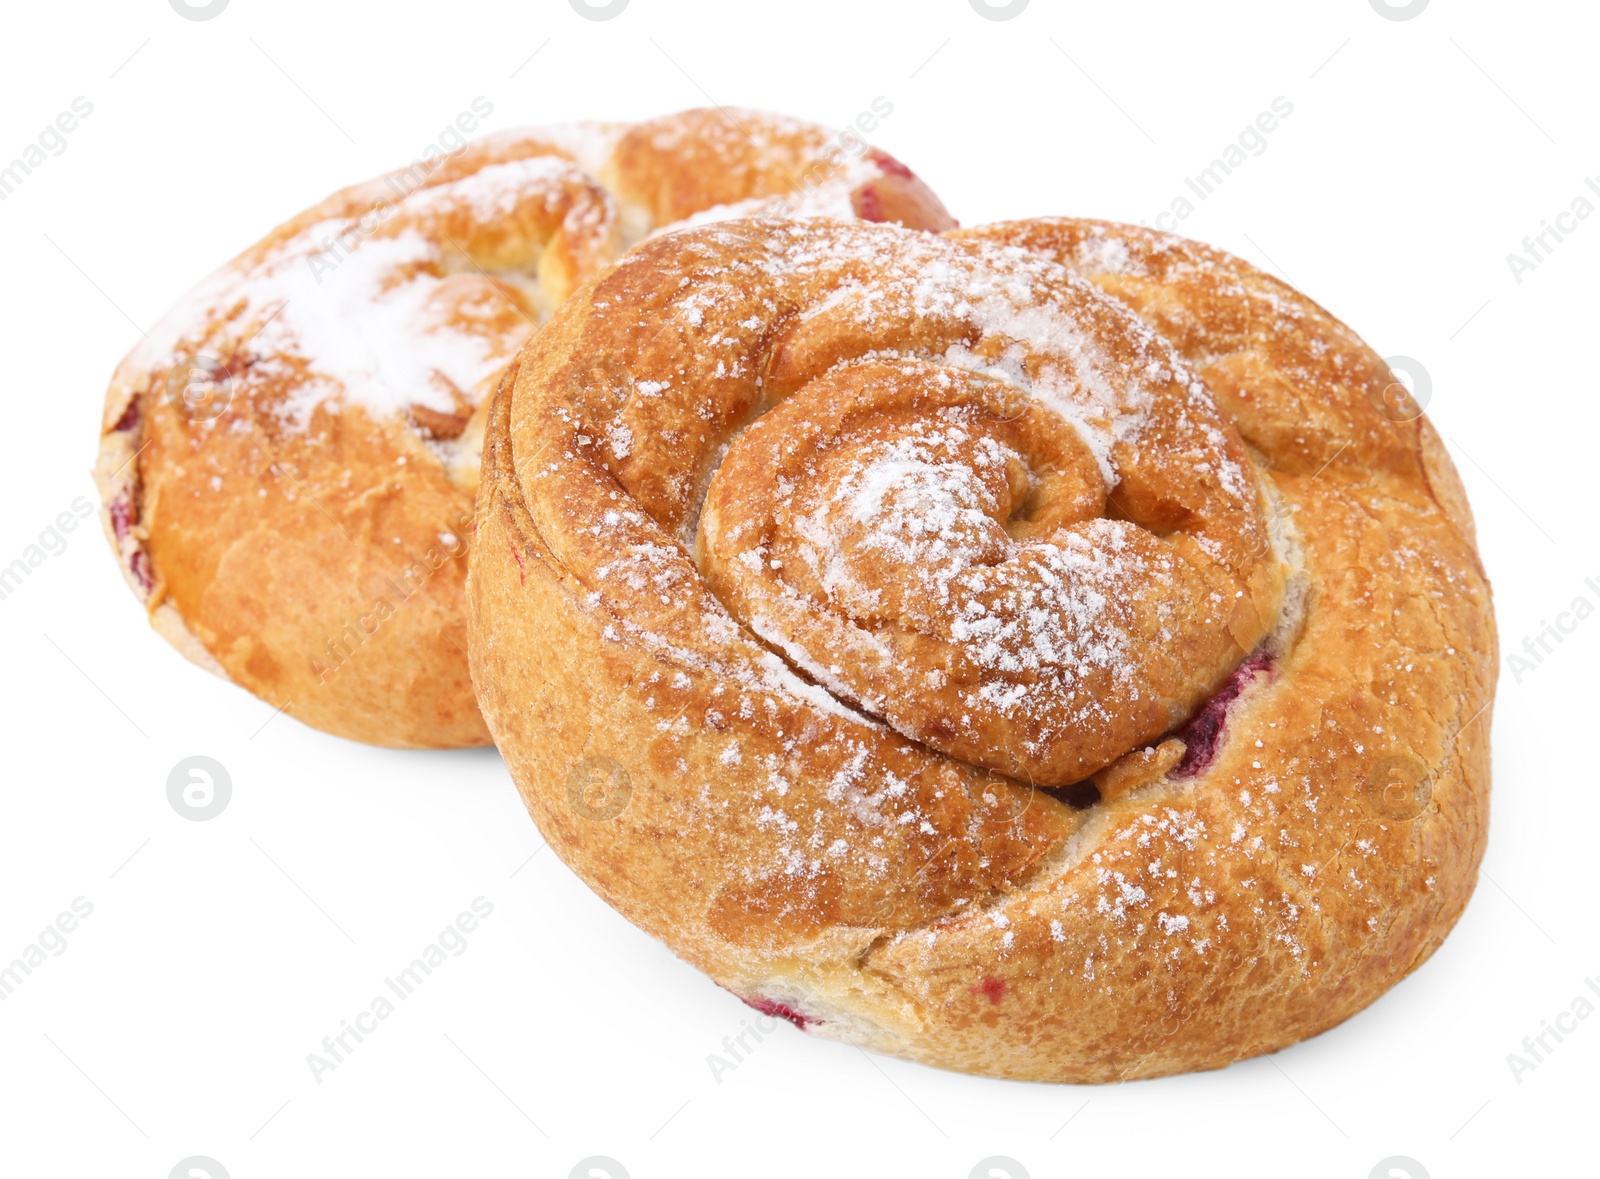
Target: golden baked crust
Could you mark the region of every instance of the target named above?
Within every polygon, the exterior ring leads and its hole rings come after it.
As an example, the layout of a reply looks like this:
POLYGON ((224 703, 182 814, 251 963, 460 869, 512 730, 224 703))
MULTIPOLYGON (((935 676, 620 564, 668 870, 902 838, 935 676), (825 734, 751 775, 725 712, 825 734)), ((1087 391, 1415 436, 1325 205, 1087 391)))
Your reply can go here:
POLYGON ((758 211, 806 216, 875 217, 940 231, 954 224, 932 193, 891 157, 812 125, 758 113, 694 110, 635 125, 581 125, 500 134, 336 194, 271 233, 193 291, 118 368, 107 394, 98 471, 108 537, 154 625, 189 657, 317 728, 380 745, 448 748, 488 742, 469 679, 462 604, 485 401, 500 373, 538 323, 579 284, 640 237, 686 218, 714 219, 758 211))
POLYGON ((1433 952, 1470 896, 1484 844, 1495 631, 1464 498, 1444 451, 1382 362, 1350 330, 1287 286, 1216 250, 1126 226, 1054 219, 988 227, 937 239, 882 226, 736 221, 646 243, 575 295, 509 369, 490 410, 469 594, 472 671, 485 717, 544 837, 611 905, 748 1002, 820 1033, 939 1066, 1017 1079, 1108 1082, 1218 1066, 1317 1034, 1366 1005, 1433 952), (1141 713, 1151 684, 1175 713, 1153 734, 1141 713), (1082 683, 1094 691, 1062 711, 1063 695, 1082 683))

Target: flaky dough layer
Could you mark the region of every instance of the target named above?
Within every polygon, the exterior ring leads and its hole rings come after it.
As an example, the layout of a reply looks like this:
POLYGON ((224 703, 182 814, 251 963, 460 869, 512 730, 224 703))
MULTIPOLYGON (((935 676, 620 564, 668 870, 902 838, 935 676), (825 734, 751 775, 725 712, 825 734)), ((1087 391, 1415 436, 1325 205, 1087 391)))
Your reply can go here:
POLYGON ((1040 219, 932 238, 889 227, 739 221, 648 242, 574 296, 506 374, 490 413, 469 592, 472 669, 485 717, 541 831, 559 855, 620 912, 750 1003, 818 1033, 943 1067, 1017 1079, 1108 1082, 1220 1066, 1318 1034, 1371 1002, 1435 950, 1471 894, 1484 845, 1495 634, 1464 495, 1439 439, 1377 355, 1305 296, 1234 258, 1184 240, 1105 223, 1040 219))

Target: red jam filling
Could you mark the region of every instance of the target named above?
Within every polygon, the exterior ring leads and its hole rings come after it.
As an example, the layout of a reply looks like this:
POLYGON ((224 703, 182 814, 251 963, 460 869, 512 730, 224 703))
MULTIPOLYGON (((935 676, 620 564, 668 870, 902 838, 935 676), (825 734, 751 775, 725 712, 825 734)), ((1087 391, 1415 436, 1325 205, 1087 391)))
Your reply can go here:
POLYGON ((128 405, 111 430, 118 433, 131 431, 137 426, 140 420, 140 400, 137 396, 130 400, 128 405))
POLYGON ((130 559, 129 567, 134 576, 145 591, 153 589, 154 582, 147 553, 142 549, 135 552, 130 559))
POLYGON ((133 526, 132 488, 125 488, 113 500, 109 507, 109 512, 114 534, 119 541, 125 539, 133 526))
POLYGON ((784 1019, 802 1031, 806 1030, 809 1024, 822 1021, 813 1020, 785 1004, 763 998, 738 996, 746 1005, 769 1017, 784 1019))
POLYGON ((883 222, 885 218, 881 200, 872 183, 868 182, 857 188, 853 195, 852 204, 857 215, 861 220, 869 222, 883 222))
POLYGON ((1185 725, 1170 735, 1185 743, 1185 754, 1170 773, 1170 777, 1180 779, 1195 777, 1209 768, 1215 759, 1230 708, 1247 687, 1262 675, 1271 676, 1273 672, 1273 657, 1259 650, 1240 664, 1224 684, 1185 725))
POLYGON ((914 179, 914 173, 902 163, 888 153, 874 147, 869 153, 868 157, 885 174, 897 176, 906 179, 914 179))

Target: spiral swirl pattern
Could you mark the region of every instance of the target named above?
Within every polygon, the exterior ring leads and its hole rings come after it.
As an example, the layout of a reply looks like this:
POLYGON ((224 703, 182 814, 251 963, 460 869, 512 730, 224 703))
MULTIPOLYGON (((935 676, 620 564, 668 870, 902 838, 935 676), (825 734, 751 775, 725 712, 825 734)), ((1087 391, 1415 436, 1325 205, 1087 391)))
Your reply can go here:
MULTIPOLYGON (((1281 596, 1282 574, 1272 559, 1262 505, 1238 446, 1187 369, 1153 345, 1124 371, 1116 361, 980 329, 953 316, 941 359, 840 362, 795 388, 739 437, 712 478, 700 524, 700 563, 711 587, 735 617, 819 683, 935 749, 1044 786, 1067 786, 1180 723, 1272 628, 1281 596)), ((854 313, 837 305, 819 316, 797 311, 798 326, 767 346, 780 356, 806 352, 805 338, 831 332, 830 316, 854 313)), ((1100 297, 1069 285, 1057 315, 1105 337, 1100 297)), ((964 258, 968 282, 987 282, 989 262, 964 258)), ((873 313, 892 338, 897 326, 881 302, 873 313)))

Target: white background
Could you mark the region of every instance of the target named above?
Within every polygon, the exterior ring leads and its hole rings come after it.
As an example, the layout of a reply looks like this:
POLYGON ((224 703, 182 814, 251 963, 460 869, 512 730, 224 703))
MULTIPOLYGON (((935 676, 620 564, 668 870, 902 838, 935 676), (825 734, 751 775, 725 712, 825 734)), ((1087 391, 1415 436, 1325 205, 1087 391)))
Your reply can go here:
MULTIPOLYGON (((1007 1155, 1032 1174, 1368 1176, 1387 1155, 1411 1156, 1435 1179, 1590 1169, 1600 1018, 1587 1020, 1519 1083, 1506 1059, 1600 975, 1592 684, 1600 621, 1586 621, 1532 672, 1503 669, 1493 727, 1495 788, 1486 877, 1455 933, 1432 960, 1365 1013, 1310 1043, 1216 1073, 1104 1088, 1021 1085, 936 1072, 781 1028, 719 1082, 706 1062, 754 1014, 613 914, 545 850, 493 751, 423 754, 373 750, 315 732, 189 666, 149 630, 91 521, 0 604, 6 756, 0 831, 0 962, 9 961, 80 895, 94 911, 0 1006, 0 1174, 164 1178, 184 1156, 209 1155, 233 1177, 567 1175, 581 1158, 608 1155, 636 1179, 658 1176, 965 1176, 984 1156, 1007 1155), (476 896, 495 911, 422 988, 319 1085, 305 1059, 476 896), (233 777, 232 803, 211 822, 185 821, 166 801, 168 770, 192 753, 219 758, 233 777)), ((636 0, 606 23, 580 18, 566 0, 426 4, 235 0, 215 20, 184 20, 163 0, 111 3, 7 4, 0 71, 0 164, 82 95, 94 105, 67 144, 0 204, 7 458, 0 466, 0 565, 16 557, 90 485, 103 387, 117 359, 190 284, 290 214, 341 186, 410 160, 478 95, 494 103, 486 128, 583 117, 637 118, 710 102, 764 107, 839 126, 883 95, 895 107, 874 138, 925 176, 964 223, 1055 212, 1149 221, 1278 95, 1294 114, 1181 228, 1293 280, 1387 354, 1417 357, 1433 380, 1429 412, 1450 444, 1474 503, 1506 654, 1581 596, 1600 606, 1600 559, 1594 529, 1598 216, 1517 283, 1505 258, 1600 176, 1593 5, 1435 2, 1413 20, 1383 19, 1366 0, 1031 4, 1013 20, 982 20, 967 1, 636 0)))

